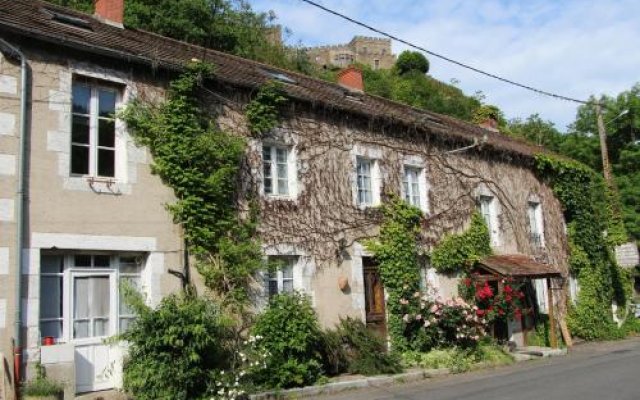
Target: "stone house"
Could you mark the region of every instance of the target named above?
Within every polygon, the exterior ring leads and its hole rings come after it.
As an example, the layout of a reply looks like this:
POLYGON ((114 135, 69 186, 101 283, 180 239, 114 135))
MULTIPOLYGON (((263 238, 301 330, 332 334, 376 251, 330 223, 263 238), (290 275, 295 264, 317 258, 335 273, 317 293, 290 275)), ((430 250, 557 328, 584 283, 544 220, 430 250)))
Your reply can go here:
MULTIPOLYGON (((67 381, 67 399, 78 393, 120 386, 124 346, 102 342, 126 327, 133 317, 120 301, 119 282, 130 281, 142 287, 151 305, 182 286, 176 273, 186 269, 182 233, 164 207, 174 199, 172 191, 150 172, 149 150, 135 146, 123 123, 112 115, 132 98, 161 100, 169 81, 193 58, 214 64, 215 78, 206 83, 212 110, 217 111, 219 127, 250 138, 245 173, 247 187, 260 192, 260 230, 266 257, 280 258, 286 265, 275 274, 262 276, 263 299, 276 292, 300 290, 310 295, 322 324, 329 327, 345 315, 360 318, 373 326, 385 325, 384 292, 373 259, 362 243, 375 236, 381 219, 377 207, 391 191, 424 210, 423 244, 427 251, 448 232, 464 230, 474 209, 480 209, 490 228, 495 257, 519 255, 541 270, 568 276, 566 236, 561 207, 550 188, 535 176, 532 157, 543 149, 501 135, 493 130, 364 94, 357 69, 341 73, 342 85, 323 82, 313 78, 122 26, 123 0, 99 0, 95 17, 34 0, 0 0, 0 330, 3 382, 7 394, 13 391, 14 360, 29 377, 29 366, 41 361, 51 376, 67 381), (262 139, 251 138, 242 109, 260 86, 273 79, 281 82, 291 100, 279 127, 262 139)), ((445 297, 456 295, 456 276, 439 275, 425 263, 423 277, 445 297)), ((509 326, 509 337, 522 343, 521 326, 509 326)))
POLYGON ((305 49, 309 59, 313 63, 322 66, 346 67, 351 64, 358 63, 369 65, 373 69, 389 69, 393 67, 396 58, 392 51, 390 39, 373 37, 355 36, 349 43, 336 45, 329 45, 313 47, 309 47, 305 49))

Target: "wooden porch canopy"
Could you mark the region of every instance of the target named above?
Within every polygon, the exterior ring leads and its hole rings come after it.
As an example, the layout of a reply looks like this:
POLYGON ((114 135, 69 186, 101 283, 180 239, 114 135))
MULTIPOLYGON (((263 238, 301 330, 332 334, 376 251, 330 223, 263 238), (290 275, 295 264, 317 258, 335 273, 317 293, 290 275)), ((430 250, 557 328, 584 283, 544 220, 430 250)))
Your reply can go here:
POLYGON ((484 258, 477 263, 476 268, 494 275, 498 275, 504 277, 510 277, 515 279, 522 278, 531 278, 536 279, 561 277, 561 273, 551 266, 537 261, 533 257, 519 254, 513 254, 511 255, 494 255, 484 258))
MULTIPOLYGON (((480 279, 488 281, 499 280, 501 278, 511 278, 515 280, 538 279, 546 279, 547 293, 548 315, 550 326, 555 327, 556 323, 554 308, 554 297, 551 282, 552 278, 561 278, 562 274, 552 266, 535 260, 532 256, 517 254, 509 255, 492 255, 481 260, 475 265, 475 270, 480 273, 480 279)), ((568 346, 571 347, 572 343, 570 335, 565 322, 561 319, 560 324, 562 333, 568 346)), ((550 341, 551 347, 558 348, 558 343, 555 329, 549 329, 550 341)), ((525 335, 525 344, 526 342, 526 329, 524 325, 524 318, 521 321, 525 335)), ((502 284, 498 282, 498 290, 502 290, 502 284)))

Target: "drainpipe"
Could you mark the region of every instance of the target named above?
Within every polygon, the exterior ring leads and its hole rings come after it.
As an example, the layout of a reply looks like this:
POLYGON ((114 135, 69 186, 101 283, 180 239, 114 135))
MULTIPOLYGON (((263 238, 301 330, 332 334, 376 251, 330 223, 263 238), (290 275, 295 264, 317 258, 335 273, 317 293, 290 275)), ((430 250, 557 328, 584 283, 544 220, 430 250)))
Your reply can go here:
POLYGON ((0 38, 0 49, 10 57, 20 60, 21 66, 21 104, 20 108, 21 118, 20 126, 21 126, 19 146, 19 156, 18 177, 16 195, 16 221, 17 225, 16 232, 16 260, 15 297, 15 321, 14 344, 14 387, 16 394, 16 399, 19 399, 19 387, 21 380, 20 374, 22 362, 22 350, 21 329, 22 309, 21 305, 22 291, 21 279, 23 258, 24 238, 23 240, 24 224, 25 180, 25 166, 27 157, 26 152, 26 145, 28 130, 28 117, 27 113, 28 99, 27 93, 28 77, 27 60, 23 53, 16 47, 0 38))

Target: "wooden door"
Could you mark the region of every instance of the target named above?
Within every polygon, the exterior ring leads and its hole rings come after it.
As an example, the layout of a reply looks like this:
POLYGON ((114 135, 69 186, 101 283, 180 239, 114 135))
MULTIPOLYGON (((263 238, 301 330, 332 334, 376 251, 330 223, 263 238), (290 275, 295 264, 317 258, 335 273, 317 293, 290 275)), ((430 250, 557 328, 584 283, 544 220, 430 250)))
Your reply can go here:
POLYGON ((376 332, 382 337, 386 339, 387 334, 384 289, 380 275, 378 266, 372 258, 368 257, 363 257, 363 268, 365 295, 366 324, 368 328, 376 332))

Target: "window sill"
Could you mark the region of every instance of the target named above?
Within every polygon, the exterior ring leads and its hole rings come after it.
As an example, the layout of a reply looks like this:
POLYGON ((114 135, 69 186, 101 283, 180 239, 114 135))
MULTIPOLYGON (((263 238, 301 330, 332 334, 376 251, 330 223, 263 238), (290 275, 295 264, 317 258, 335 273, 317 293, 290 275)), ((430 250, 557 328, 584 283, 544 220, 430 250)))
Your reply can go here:
POLYGON ((297 200, 297 196, 274 195, 269 195, 263 194, 263 198, 268 201, 277 201, 296 202, 297 200))
POLYGON ((71 175, 65 179, 65 189, 72 190, 89 191, 97 194, 120 195, 129 192, 129 187, 126 183, 115 178, 105 177, 101 177, 86 175, 71 175))

